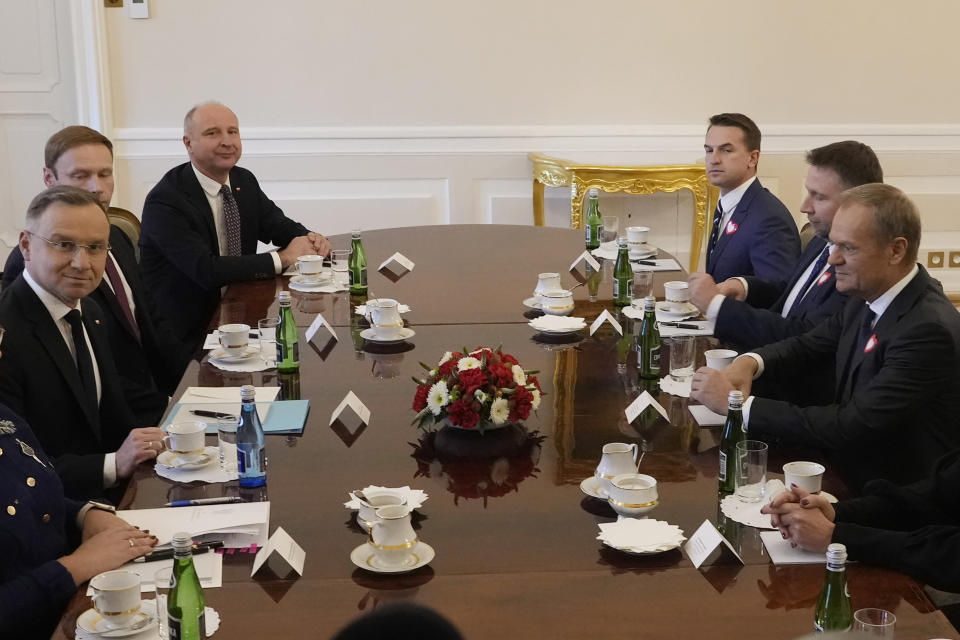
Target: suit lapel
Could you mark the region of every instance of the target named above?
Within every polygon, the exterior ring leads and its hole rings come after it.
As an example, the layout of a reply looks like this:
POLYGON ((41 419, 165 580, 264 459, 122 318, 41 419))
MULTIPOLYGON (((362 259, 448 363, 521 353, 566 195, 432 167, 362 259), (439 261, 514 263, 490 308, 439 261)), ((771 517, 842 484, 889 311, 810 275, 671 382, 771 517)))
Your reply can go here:
POLYGON ((213 249, 215 254, 219 255, 219 244, 211 208, 205 192, 203 190, 194 172, 192 164, 188 162, 184 166, 184 170, 180 181, 183 188, 184 195, 196 209, 207 231, 208 241, 213 249))
POLYGON ((735 207, 732 216, 725 226, 719 230, 719 237, 716 247, 711 255, 712 261, 711 268, 718 260, 728 243, 732 241, 734 237, 748 215, 750 206, 756 194, 762 188, 758 178, 747 189, 735 207))

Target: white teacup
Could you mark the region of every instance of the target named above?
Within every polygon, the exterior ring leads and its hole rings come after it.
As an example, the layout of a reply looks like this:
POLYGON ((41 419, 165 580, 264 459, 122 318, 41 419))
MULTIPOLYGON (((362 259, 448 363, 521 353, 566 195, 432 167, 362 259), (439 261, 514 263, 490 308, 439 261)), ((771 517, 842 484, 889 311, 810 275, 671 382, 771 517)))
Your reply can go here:
POLYGON ((629 473, 636 473, 639 453, 639 449, 637 443, 629 444, 616 442, 603 445, 601 460, 595 472, 596 477, 600 478, 606 490, 609 491, 611 480, 618 475, 629 473))
POLYGON ((627 236, 628 245, 638 246, 647 243, 650 228, 645 226, 632 226, 626 228, 627 236))
POLYGON ((825 473, 825 467, 818 463, 806 461, 794 461, 783 465, 783 470, 785 478, 784 483, 789 490, 793 484, 806 490, 811 493, 817 493, 821 491, 823 474, 825 473))
POLYGON ((648 512, 656 507, 659 501, 657 482, 652 476, 636 473, 626 473, 615 476, 608 487, 608 501, 612 508, 619 514, 629 516, 637 515, 648 512))
POLYGON ((399 303, 393 299, 381 298, 366 301, 366 316, 378 338, 383 339, 392 339, 397 337, 404 326, 399 311, 399 303))
POLYGON ((559 273, 545 273, 547 272, 538 274, 538 282, 534 291, 534 295, 537 296, 541 295, 545 291, 557 289, 562 289, 559 273))
POLYGON ((357 519, 359 525, 369 531, 371 521, 376 520, 376 510, 381 507, 389 506, 404 505, 406 501, 404 497, 395 493, 382 493, 378 494, 366 494, 366 505, 362 502, 357 514, 357 519))
POLYGON ((690 297, 688 283, 684 281, 669 281, 664 284, 665 297, 669 304, 671 310, 679 312, 687 310, 690 297))
POLYGON ((573 292, 565 289, 553 289, 542 292, 538 297, 538 301, 540 305, 540 309, 546 314, 551 315, 566 316, 573 312, 574 307, 573 292))
POLYGON ((195 462, 201 459, 205 445, 205 434, 207 423, 198 421, 190 421, 171 424, 166 429, 168 435, 163 437, 164 445, 177 456, 187 462, 195 462))
POLYGON ((107 625, 112 628, 118 628, 130 625, 136 619, 141 607, 140 575, 134 572, 117 570, 98 574, 89 581, 93 592, 93 608, 100 614, 107 625))
POLYGON ((712 349, 704 352, 707 367, 717 370, 721 370, 733 362, 733 361, 739 354, 735 351, 727 349, 712 349))
POLYGON ((250 326, 246 324, 236 323, 232 324, 221 325, 218 329, 218 338, 221 345, 227 355, 234 356, 238 356, 243 354, 244 350, 248 347, 250 339, 250 326))
POLYGON ((413 548, 418 542, 417 535, 412 526, 410 517, 411 509, 405 505, 392 505, 376 509, 376 518, 370 522, 369 536, 368 543, 374 548, 374 552, 380 562, 386 566, 398 566, 404 564, 410 557, 413 548))
POLYGON ((302 255, 297 258, 297 269, 302 277, 305 281, 314 282, 322 278, 323 272, 323 256, 317 255, 302 255))

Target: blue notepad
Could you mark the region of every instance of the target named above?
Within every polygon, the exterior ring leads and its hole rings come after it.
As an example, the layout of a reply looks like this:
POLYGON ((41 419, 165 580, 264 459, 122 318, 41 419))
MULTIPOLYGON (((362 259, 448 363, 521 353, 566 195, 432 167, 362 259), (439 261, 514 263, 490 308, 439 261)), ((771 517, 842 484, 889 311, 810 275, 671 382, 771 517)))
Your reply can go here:
MULTIPOLYGON (((309 399, 266 402, 257 402, 257 408, 266 434, 301 435, 303 431, 309 411, 309 399)), ((214 435, 218 432, 216 420, 193 415, 189 410, 196 409, 239 415, 240 403, 224 402, 214 402, 212 403, 176 403, 163 421, 163 426, 182 421, 208 421, 206 433, 214 435)))

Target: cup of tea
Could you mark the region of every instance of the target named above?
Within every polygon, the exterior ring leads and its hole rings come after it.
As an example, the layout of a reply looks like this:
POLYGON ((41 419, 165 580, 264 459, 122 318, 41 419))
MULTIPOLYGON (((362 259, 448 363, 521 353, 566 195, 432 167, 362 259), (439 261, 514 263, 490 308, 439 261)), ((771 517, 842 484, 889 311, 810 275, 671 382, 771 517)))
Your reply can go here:
POLYGON ((206 422, 190 421, 171 424, 166 429, 167 435, 163 437, 163 442, 166 447, 177 456, 187 462, 195 462, 201 459, 204 452, 205 442, 206 422))
POLYGON ((806 461, 794 461, 783 465, 784 481, 788 489, 795 485, 802 488, 811 493, 817 493, 821 491, 822 479, 825 472, 825 467, 818 463, 806 461))
POLYGON ((550 315, 566 316, 573 312, 574 307, 573 292, 565 289, 552 289, 543 292, 537 296, 540 308, 545 314, 550 315))
POLYGON ((684 281, 670 281, 664 283, 665 297, 668 303, 671 311, 680 312, 686 311, 689 307, 689 301, 690 297, 688 283, 684 281))
POLYGON ((357 514, 357 522, 364 529, 369 530, 371 522, 376 519, 376 510, 381 507, 389 506, 404 505, 406 501, 404 497, 395 493, 379 493, 369 494, 366 495, 366 502, 360 501, 361 505, 357 514))
POLYGON ((650 228, 646 226, 632 226, 626 228, 627 234, 627 242, 633 249, 647 243, 650 228))
POLYGON ((313 282, 320 280, 323 273, 323 256, 317 255, 302 255, 297 258, 297 269, 304 281, 313 282))
POLYGON ((228 356, 238 356, 242 355, 249 345, 250 337, 250 326, 246 324, 235 323, 222 325, 218 329, 218 339, 221 346, 228 356))
POLYGON ((615 476, 611 481, 607 490, 609 503, 614 510, 621 515, 630 516, 640 515, 653 509, 658 505, 659 501, 657 482, 652 476, 636 473, 626 473, 615 476))
POLYGON ((534 291, 534 295, 537 296, 541 295, 545 291, 557 289, 562 289, 559 273, 547 272, 538 274, 538 281, 534 291))
POLYGON ((403 328, 403 322, 399 312, 399 303, 393 299, 381 298, 366 301, 366 316, 378 338, 387 340, 395 338, 403 328))
POLYGON ((721 370, 733 362, 733 361, 739 354, 735 351, 727 349, 712 349, 704 352, 707 367, 717 370, 721 370))
POLYGON ((100 615, 108 626, 112 628, 121 628, 129 625, 136 619, 141 607, 141 599, 140 578, 139 574, 131 571, 119 570, 98 574, 90 580, 90 586, 93 592, 93 607, 100 615))

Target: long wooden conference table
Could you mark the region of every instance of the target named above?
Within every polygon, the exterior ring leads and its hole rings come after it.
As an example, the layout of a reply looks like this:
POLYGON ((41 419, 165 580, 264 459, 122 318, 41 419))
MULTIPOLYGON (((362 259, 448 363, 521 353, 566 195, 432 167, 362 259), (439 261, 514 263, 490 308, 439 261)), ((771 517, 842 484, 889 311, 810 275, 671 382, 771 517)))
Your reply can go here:
MULTIPOLYGON (((616 518, 606 504, 582 494, 578 483, 592 473, 606 441, 640 442, 646 451, 640 470, 658 479, 661 503, 649 516, 681 527, 689 538, 706 518, 718 525, 716 430, 699 428, 686 409, 688 399, 659 394, 670 417, 627 424, 622 410, 640 393, 633 355, 618 369, 618 337, 609 326, 571 341, 538 341, 527 324, 529 311, 521 302, 531 296, 539 272, 560 271, 565 287, 577 284, 567 268, 584 247, 582 231, 515 226, 474 225, 393 229, 363 233, 372 295, 395 298, 413 308, 405 318, 417 334, 398 349, 363 344, 348 294, 293 294, 297 324, 306 328, 319 312, 336 328, 339 341, 312 349, 301 340, 300 392, 312 405, 302 437, 268 436, 268 484, 261 496, 271 501, 270 531, 281 525, 307 552, 303 577, 272 563, 252 580, 250 554, 225 555, 223 587, 206 590, 207 603, 222 615, 219 638, 327 638, 354 618, 389 602, 408 601, 430 606, 451 620, 467 638, 795 638, 813 631, 814 608, 824 575, 823 565, 772 565, 754 528, 720 522, 746 563, 722 554, 697 570, 680 550, 635 557, 601 546, 597 525, 616 518), (545 397, 522 431, 481 444, 475 457, 412 426, 413 377, 421 373, 420 361, 435 365, 445 351, 499 345, 529 369, 538 369, 545 397), (366 538, 344 506, 348 491, 373 484, 424 489, 430 496, 413 520, 421 538, 437 551, 431 564, 407 575, 377 575, 354 567, 348 555, 366 538), (373 412, 368 425, 349 418, 328 427, 332 411, 351 389, 373 412), (397 250, 415 262, 415 269, 399 278, 378 273, 376 267, 397 250)), ((881 607, 897 614, 897 638, 956 638, 954 630, 913 579, 891 571, 854 564, 848 570, 854 608, 881 607)), ((277 312, 276 293, 287 286, 287 278, 230 286, 211 328, 227 321, 255 322, 277 312)), ((217 484, 176 485, 144 466, 127 492, 127 508, 158 507, 169 500, 237 494, 236 486, 217 484)), ((187 370, 180 391, 191 385, 278 385, 276 372, 227 373, 195 360, 187 370)), ((588 285, 575 289, 576 314, 590 321, 611 303, 610 267, 604 268, 597 300, 590 302, 588 285)), ((89 599, 77 594, 55 638, 72 637, 76 616, 89 606, 89 599)), ((662 283, 686 274, 656 273, 655 290, 662 297, 662 283)), ((349 235, 331 238, 336 249, 349 247, 349 235)), ((790 459, 790 452, 775 452, 772 459, 790 459)))

